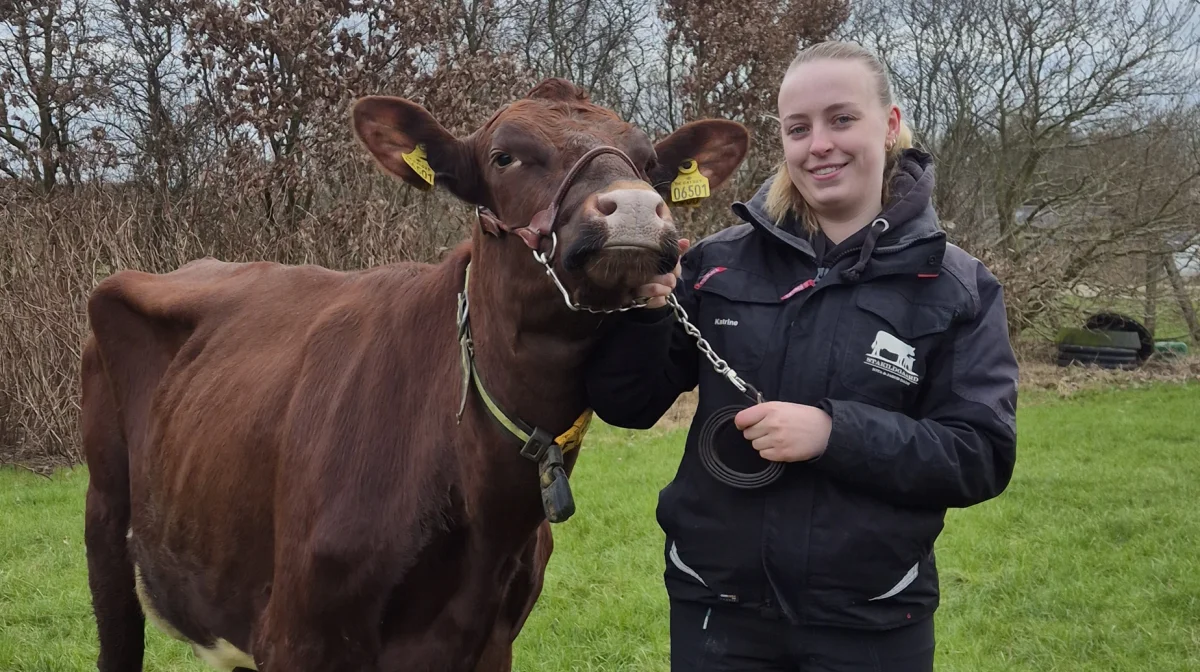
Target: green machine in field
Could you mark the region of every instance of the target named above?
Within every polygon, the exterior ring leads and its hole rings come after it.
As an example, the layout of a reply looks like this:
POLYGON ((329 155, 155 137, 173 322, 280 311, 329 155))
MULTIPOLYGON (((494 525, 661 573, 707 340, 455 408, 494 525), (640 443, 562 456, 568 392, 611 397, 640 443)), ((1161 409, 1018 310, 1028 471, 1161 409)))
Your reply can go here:
POLYGON ((1131 369, 1139 367, 1152 357, 1173 358, 1184 356, 1188 351, 1187 343, 1179 341, 1156 341, 1147 329, 1135 319, 1115 313, 1099 313, 1088 318, 1083 327, 1063 327, 1054 338, 1057 346, 1057 364, 1064 367, 1073 364, 1096 366, 1113 369, 1131 369))

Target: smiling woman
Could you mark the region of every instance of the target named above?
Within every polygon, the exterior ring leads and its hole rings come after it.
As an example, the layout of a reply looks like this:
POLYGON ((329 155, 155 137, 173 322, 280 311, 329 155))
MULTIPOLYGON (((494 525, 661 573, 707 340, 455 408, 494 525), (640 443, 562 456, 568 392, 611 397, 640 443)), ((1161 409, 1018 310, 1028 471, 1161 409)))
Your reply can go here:
POLYGON ((661 493, 656 517, 666 536, 662 559, 670 597, 671 669, 929 671, 934 666, 933 614, 940 600, 933 548, 948 508, 972 506, 1005 491, 1014 468, 1017 367, 1009 342, 1002 288, 982 263, 947 242, 932 204, 934 171, 931 156, 916 148, 891 93, 882 62, 856 45, 830 41, 806 49, 793 60, 777 92, 783 162, 752 199, 732 206, 743 221, 689 247, 677 267, 638 290, 650 309, 611 319, 589 367, 589 398, 597 415, 611 425, 650 428, 685 390, 699 387, 697 410, 675 478, 661 493), (668 295, 690 316, 713 351, 765 397, 748 402, 716 360, 699 355, 691 335, 672 319, 668 295))
POLYGON ((894 175, 902 151, 912 147, 913 136, 894 101, 889 82, 880 62, 856 45, 830 42, 802 52, 789 67, 778 96, 784 157, 768 198, 768 212, 774 221, 785 217, 789 208, 795 210, 808 230, 822 229, 835 243, 840 242, 860 226, 861 222, 888 200, 888 179, 894 175))

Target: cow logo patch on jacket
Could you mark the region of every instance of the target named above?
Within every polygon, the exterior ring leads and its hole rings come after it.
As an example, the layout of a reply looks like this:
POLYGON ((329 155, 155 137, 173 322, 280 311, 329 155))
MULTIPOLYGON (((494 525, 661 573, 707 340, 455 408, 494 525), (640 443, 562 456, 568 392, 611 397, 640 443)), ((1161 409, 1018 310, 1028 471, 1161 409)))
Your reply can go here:
POLYGON ((889 333, 879 330, 876 335, 869 351, 866 355, 865 363, 872 367, 876 372, 909 385, 919 382, 920 378, 913 370, 915 362, 915 348, 889 333))

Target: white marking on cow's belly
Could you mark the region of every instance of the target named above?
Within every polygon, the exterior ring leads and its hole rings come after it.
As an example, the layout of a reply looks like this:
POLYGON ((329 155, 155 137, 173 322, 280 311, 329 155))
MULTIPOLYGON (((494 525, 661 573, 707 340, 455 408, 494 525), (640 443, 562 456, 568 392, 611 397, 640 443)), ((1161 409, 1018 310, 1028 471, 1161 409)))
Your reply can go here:
POLYGON ((225 640, 219 638, 212 648, 206 648, 194 643, 192 645, 193 649, 198 657, 211 666, 223 672, 231 672, 235 668, 244 668, 252 670, 257 670, 254 660, 247 654, 225 640))
POLYGON ((163 633, 179 641, 188 642, 188 640, 172 626, 159 614, 146 594, 141 572, 139 566, 135 564, 135 590, 143 612, 147 620, 163 633))
POLYGON ((163 633, 175 639, 190 645, 197 657, 220 672, 232 672, 235 668, 258 669, 252 657, 224 639, 218 639, 212 647, 205 647, 187 639, 165 620, 153 606, 145 592, 140 568, 135 564, 135 589, 144 614, 147 620, 163 633))

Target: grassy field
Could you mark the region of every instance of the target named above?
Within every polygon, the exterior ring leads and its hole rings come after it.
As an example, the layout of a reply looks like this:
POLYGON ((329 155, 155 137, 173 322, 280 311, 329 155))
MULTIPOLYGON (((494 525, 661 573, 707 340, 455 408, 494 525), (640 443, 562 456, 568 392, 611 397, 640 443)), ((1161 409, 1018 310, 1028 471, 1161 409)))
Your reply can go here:
MULTIPOLYGON (((981 672, 1004 670, 1142 670, 1160 672, 1200 668, 1200 469, 1200 384, 1084 394, 1065 402, 1044 397, 1020 409, 1018 471, 1007 494, 973 509, 952 512, 937 549, 945 597, 938 619, 938 670, 981 672)), ((661 584, 661 538, 653 516, 657 492, 673 473, 682 440, 682 430, 638 433, 598 427, 573 478, 579 513, 556 531, 556 548, 543 597, 518 643, 515 670, 667 670, 666 604, 661 584)), ((61 471, 49 480, 23 472, 0 470, 0 668, 6 672, 79 671, 94 669, 95 635, 87 592, 81 517, 86 471, 61 471)), ((203 671, 184 647, 151 630, 146 670, 203 671)))

